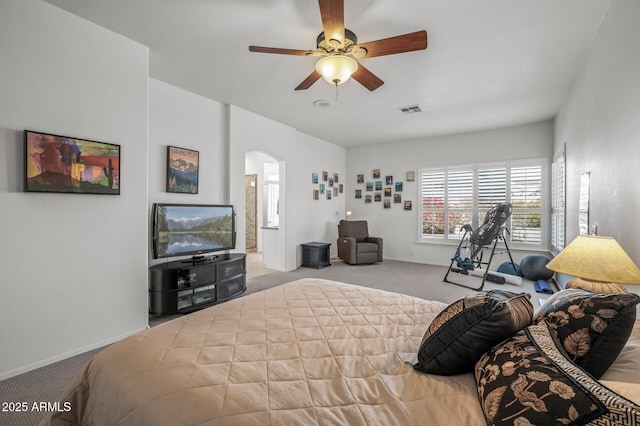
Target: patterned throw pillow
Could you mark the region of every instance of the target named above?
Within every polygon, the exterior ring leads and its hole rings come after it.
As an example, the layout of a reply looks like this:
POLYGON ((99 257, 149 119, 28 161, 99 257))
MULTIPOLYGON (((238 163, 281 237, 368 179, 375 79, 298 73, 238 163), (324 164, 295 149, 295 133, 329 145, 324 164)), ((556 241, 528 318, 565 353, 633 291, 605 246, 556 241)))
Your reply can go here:
POLYGON ((548 425, 552 424, 577 425, 640 425, 640 406, 622 397, 604 386, 586 372, 568 360, 550 326, 544 321, 528 327, 493 348, 480 359, 475 367, 475 376, 480 402, 488 425, 548 425))
POLYGON ((557 293, 549 298, 536 312, 534 316, 534 324, 546 319, 552 328, 556 330, 560 341, 568 354, 570 359, 595 377, 600 378, 614 361, 628 340, 636 318, 636 305, 640 302, 640 298, 637 294, 603 293, 595 293, 579 288, 570 288, 557 293))
POLYGON ((425 373, 443 375, 454 375, 472 371, 475 364, 482 355, 496 344, 531 324, 533 311, 529 293, 518 294, 500 290, 493 290, 467 296, 451 304, 436 316, 425 333, 418 352, 418 362, 414 364, 414 368, 425 373))

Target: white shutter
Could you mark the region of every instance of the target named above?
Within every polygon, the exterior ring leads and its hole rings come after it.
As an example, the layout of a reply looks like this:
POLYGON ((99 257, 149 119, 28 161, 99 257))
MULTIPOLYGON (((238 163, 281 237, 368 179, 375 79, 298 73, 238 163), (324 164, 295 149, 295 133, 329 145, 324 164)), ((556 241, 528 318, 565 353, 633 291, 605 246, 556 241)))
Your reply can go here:
POLYGON ((477 201, 478 217, 477 215, 478 224, 482 224, 487 211, 497 204, 506 202, 506 188, 507 184, 506 177, 506 170, 505 166, 495 167, 487 168, 479 168, 478 173, 478 186, 477 201))
POLYGON ((473 200, 473 179, 474 173, 472 168, 451 170, 447 174, 447 203, 446 218, 447 220, 446 227, 448 235, 455 238, 461 238, 461 227, 466 224, 472 224, 473 200))
POLYGON ((421 173, 421 192, 422 196, 421 209, 421 234, 425 237, 429 237, 444 238, 444 217, 445 195, 445 175, 444 171, 430 171, 421 173))
POLYGON ((542 168, 540 164, 528 166, 515 166, 511 168, 510 179, 510 201, 513 207, 513 212, 511 222, 511 241, 528 243, 541 244, 542 240, 541 224, 542 220, 542 168))
POLYGON ((552 163, 551 206, 551 245, 552 251, 559 252, 564 248, 565 242, 565 190, 566 186, 565 179, 565 154, 563 150, 552 163))

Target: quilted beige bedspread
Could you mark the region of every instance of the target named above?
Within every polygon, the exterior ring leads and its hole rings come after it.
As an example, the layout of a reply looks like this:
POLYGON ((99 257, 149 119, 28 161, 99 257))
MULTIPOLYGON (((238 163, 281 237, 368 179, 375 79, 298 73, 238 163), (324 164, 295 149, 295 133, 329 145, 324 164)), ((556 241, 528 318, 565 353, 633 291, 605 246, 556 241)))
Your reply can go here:
POLYGON ((99 353, 86 367, 62 398, 74 407, 70 413, 57 413, 45 424, 194 425, 467 425, 485 425, 472 374, 450 377, 442 377, 417 373, 409 364, 416 362, 416 353, 427 326, 445 305, 408 296, 320 279, 302 279, 218 305, 163 324, 125 339, 99 353))

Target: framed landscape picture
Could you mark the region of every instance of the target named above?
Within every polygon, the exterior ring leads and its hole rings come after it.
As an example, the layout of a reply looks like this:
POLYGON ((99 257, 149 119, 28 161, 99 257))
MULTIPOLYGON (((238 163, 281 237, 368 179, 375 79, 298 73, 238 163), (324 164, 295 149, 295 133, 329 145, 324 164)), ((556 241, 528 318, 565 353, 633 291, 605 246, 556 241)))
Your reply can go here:
POLYGON ((24 192, 45 192, 120 195, 120 145, 49 134, 25 130, 25 163, 24 192))
POLYGON ((183 148, 168 146, 167 155, 167 183, 166 188, 167 192, 176 193, 183 193, 198 194, 199 161, 199 155, 198 151, 191 150, 183 148))

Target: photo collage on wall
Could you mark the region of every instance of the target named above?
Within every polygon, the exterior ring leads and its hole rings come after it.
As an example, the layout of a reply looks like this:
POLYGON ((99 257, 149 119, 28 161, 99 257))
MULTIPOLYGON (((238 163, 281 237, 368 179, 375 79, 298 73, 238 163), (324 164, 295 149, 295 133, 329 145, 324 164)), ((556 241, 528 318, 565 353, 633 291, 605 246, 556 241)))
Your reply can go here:
POLYGON ((332 176, 324 170, 320 176, 318 173, 312 173, 312 184, 314 185, 313 194, 313 200, 318 200, 322 198, 329 200, 335 197, 337 197, 344 192, 344 188, 343 184, 339 183, 339 174, 334 172, 332 176))
POLYGON ((385 210, 391 208, 392 204, 400 204, 404 211, 412 211, 412 200, 403 199, 402 195, 405 190, 405 182, 415 182, 415 172, 411 171, 406 172, 405 181, 399 180, 394 180, 394 175, 382 175, 380 169, 372 169, 372 180, 365 180, 365 174, 357 174, 356 180, 355 199, 364 199, 364 204, 369 204, 381 202, 385 210))

